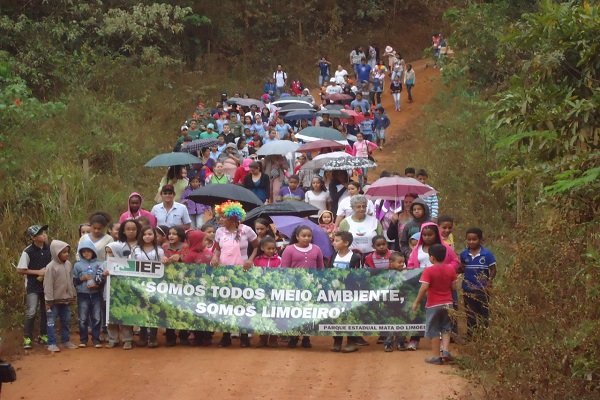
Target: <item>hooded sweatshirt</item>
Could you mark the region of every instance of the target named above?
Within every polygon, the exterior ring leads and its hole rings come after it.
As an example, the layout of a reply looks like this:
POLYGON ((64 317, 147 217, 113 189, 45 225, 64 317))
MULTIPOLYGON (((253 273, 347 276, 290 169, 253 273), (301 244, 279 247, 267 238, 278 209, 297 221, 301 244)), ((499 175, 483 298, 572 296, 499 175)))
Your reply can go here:
MULTIPOLYGON (((101 263, 98 258, 95 245, 88 239, 84 237, 84 239, 78 246, 79 261, 76 262, 73 268, 73 282, 78 293, 99 293, 99 287, 91 288, 88 287, 88 281, 82 281, 81 277, 87 274, 88 267, 91 267, 92 271, 92 276, 95 277, 97 270, 101 263), (83 256, 81 251, 85 249, 91 250, 93 254, 91 260, 86 260, 83 256)), ((94 281, 94 278, 90 279, 94 281)))
POLYGON ((53 240, 50 245, 50 252, 53 260, 46 266, 44 281, 44 292, 46 304, 52 305, 57 304, 67 304, 71 303, 76 295, 75 287, 73 285, 73 269, 72 265, 68 260, 64 262, 60 261, 58 257, 59 253, 69 246, 67 243, 57 240, 53 240))
POLYGON ((423 245, 423 236, 422 232, 424 228, 431 227, 437 232, 437 236, 440 241, 440 243, 446 247, 447 253, 445 258, 443 264, 450 265, 456 271, 460 265, 460 262, 456 254, 452 248, 443 241, 439 229, 438 225, 433 222, 427 222, 422 224, 421 229, 421 234, 417 243, 417 244, 412 251, 408 259, 407 268, 412 269, 420 268, 420 263, 418 258, 419 254, 419 250, 423 245))
POLYGON ((136 219, 143 216, 149 219, 151 226, 156 227, 157 223, 156 217, 150 212, 142 209, 143 203, 143 198, 138 192, 132 192, 128 198, 127 211, 123 213, 120 217, 119 222, 121 223, 128 219, 136 219), (134 213, 131 212, 130 205, 129 203, 131 198, 135 196, 140 197, 140 207, 138 211, 134 213))
POLYGON ((412 235, 419 232, 423 223, 431 221, 429 207, 423 199, 417 197, 410 206, 410 213, 413 217, 413 219, 406 224, 400 236, 398 230, 398 224, 390 224, 387 231, 388 238, 395 240, 395 244, 397 249, 399 248, 401 253, 404 255, 405 259, 409 258, 411 254, 411 249, 409 245, 409 240, 412 235), (413 207, 417 204, 423 206, 425 211, 423 217, 418 219, 414 218, 413 207))
POLYGON ((188 231, 187 239, 189 244, 189 249, 184 257, 183 262, 187 264, 209 264, 213 255, 209 250, 205 248, 204 240, 205 236, 204 232, 196 230, 188 231))
MULTIPOLYGON (((96 269, 94 279, 96 283, 100 288, 98 289, 103 291, 103 298, 106 299, 107 291, 107 287, 105 285, 107 277, 102 274, 107 268, 107 261, 103 261, 96 269)), ((105 246, 111 249, 112 253, 115 258, 127 258, 123 253, 124 250, 129 250, 129 247, 121 242, 113 242, 105 246)))

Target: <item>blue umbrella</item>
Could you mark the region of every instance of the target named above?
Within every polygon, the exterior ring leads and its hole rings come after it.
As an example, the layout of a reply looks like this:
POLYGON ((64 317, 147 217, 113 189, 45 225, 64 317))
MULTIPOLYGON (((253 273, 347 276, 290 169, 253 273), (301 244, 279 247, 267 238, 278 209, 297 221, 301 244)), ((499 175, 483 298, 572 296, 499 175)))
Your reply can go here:
POLYGON ((295 229, 299 226, 305 225, 312 229, 313 236, 313 243, 320 248, 325 258, 330 258, 333 254, 333 248, 328 235, 320 226, 307 219, 294 216, 270 216, 271 219, 278 230, 288 237, 291 238, 295 229))
POLYGON ((195 164, 203 161, 191 154, 183 152, 175 152, 171 153, 160 154, 149 161, 143 166, 147 167, 160 167, 180 165, 195 164))
POLYGON ((297 120, 312 119, 316 117, 316 112, 311 112, 308 110, 304 110, 306 111, 291 111, 284 115, 282 113, 282 117, 286 120, 290 120, 292 121, 297 120))

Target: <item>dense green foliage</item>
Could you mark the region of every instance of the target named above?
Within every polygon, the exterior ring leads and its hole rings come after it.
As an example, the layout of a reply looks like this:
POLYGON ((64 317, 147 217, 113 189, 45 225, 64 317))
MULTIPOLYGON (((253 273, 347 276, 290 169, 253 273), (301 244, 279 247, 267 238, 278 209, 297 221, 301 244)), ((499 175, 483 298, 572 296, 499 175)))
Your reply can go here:
MULTIPOLYGON (((469 129, 480 134, 494 161, 483 171, 491 173, 496 190, 502 190, 509 200, 505 204, 513 215, 516 210, 521 224, 507 235, 516 243, 512 248, 514 262, 500 266, 500 278, 493 291, 491 326, 466 347, 463 365, 479 383, 487 398, 549 398, 572 399, 596 398, 600 384, 600 357, 597 331, 600 327, 597 303, 600 290, 599 217, 600 201, 600 135, 598 119, 600 107, 600 59, 597 39, 600 34, 600 8, 587 2, 561 2, 543 1, 530 4, 500 1, 473 5, 448 12, 447 16, 455 29, 450 40, 464 48, 457 54, 453 63, 444 69, 444 75, 460 102, 472 109, 485 105, 480 116, 469 129)), ((446 125, 451 125, 462 116, 442 113, 446 125)), ((497 224, 496 228, 505 226, 512 218, 497 224)))
MULTIPOLYGON (((255 268, 245 272, 241 267, 221 267, 215 268, 199 265, 166 265, 164 278, 146 279, 138 277, 112 276, 110 295, 110 320, 127 325, 177 328, 224 332, 231 331, 320 335, 335 335, 335 332, 320 332, 317 324, 424 324, 425 309, 421 308, 416 314, 410 309, 420 287, 418 270, 401 272, 384 270, 345 270, 329 269, 323 270, 255 268), (398 290, 401 301, 318 301, 319 291, 366 290, 384 290, 388 289, 398 290), (283 307, 337 309, 342 313, 339 318, 279 318, 262 316, 262 309, 271 310, 271 307, 283 307), (264 299, 226 298, 219 295, 215 296, 212 287, 264 290, 264 299), (190 285, 190 292, 192 287, 202 286, 206 291, 201 295, 174 294, 165 290, 148 289, 148 282, 179 285, 190 285), (200 301, 206 305, 240 306, 247 310, 252 305, 255 316, 245 311, 243 315, 228 315, 224 313, 196 312, 197 305, 200 301), (270 297, 273 289, 303 291, 311 294, 311 300, 284 301, 270 297)), ((377 335, 381 332, 354 331, 361 334, 377 335)))

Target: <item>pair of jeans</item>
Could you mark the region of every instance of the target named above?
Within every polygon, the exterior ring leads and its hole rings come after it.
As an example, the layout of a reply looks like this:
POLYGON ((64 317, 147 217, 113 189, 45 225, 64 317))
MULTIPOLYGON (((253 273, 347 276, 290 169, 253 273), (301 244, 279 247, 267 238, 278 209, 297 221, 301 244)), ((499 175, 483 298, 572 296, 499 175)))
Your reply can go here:
POLYGON ((40 315, 40 323, 39 332, 40 336, 47 334, 47 316, 45 304, 44 293, 40 292, 41 293, 28 293, 26 297, 26 308, 24 326, 24 337, 27 338, 32 339, 36 315, 39 309, 40 315))
POLYGON ((329 75, 319 75, 319 88, 323 86, 323 84, 329 82, 329 78, 330 79, 329 75))
POLYGON ((57 345, 57 339, 55 330, 55 326, 57 319, 60 320, 61 330, 61 343, 66 343, 70 341, 69 327, 70 313, 70 308, 68 304, 56 304, 46 310, 47 327, 48 341, 48 345, 57 345))
POLYGON ((203 213, 201 214, 193 214, 189 215, 191 220, 191 229, 200 229, 202 226, 204 222, 204 215, 203 213))
POLYGON ((465 291, 463 295, 467 318, 467 335, 470 337, 475 329, 481 327, 487 327, 489 318, 489 299, 487 293, 483 290, 475 290, 473 291, 465 291))
POLYGON ((77 295, 79 322, 79 327, 80 343, 87 343, 88 339, 88 323, 91 322, 92 340, 93 344, 100 343, 100 330, 101 318, 102 296, 101 292, 93 293, 79 293, 78 291, 77 295))
POLYGON ((414 85, 415 84, 406 83, 406 87, 408 95, 408 100, 411 101, 413 100, 412 96, 412 92, 411 92, 414 85))
POLYGON ((400 109, 401 107, 401 93, 399 92, 395 93, 393 93, 393 98, 395 103, 395 107, 396 109, 400 109))

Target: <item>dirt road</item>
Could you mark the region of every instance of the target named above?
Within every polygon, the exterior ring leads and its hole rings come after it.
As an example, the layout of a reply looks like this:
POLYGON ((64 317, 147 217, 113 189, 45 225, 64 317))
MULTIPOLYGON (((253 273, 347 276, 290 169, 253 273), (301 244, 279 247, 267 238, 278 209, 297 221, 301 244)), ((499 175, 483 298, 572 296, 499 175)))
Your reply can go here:
MULTIPOLYGON (((49 400, 129 399, 134 398, 147 400, 194 399, 380 399, 441 400, 458 398, 465 382, 460 378, 449 373, 452 367, 427 365, 423 360, 430 355, 428 340, 422 340, 419 351, 384 353, 382 345, 375 345, 376 337, 367 338, 371 345, 363 347, 354 354, 331 353, 332 338, 313 338, 313 349, 241 349, 237 340, 232 347, 226 349, 186 347, 164 348, 164 336, 160 336, 161 346, 157 349, 136 348, 130 351, 86 348, 49 354, 39 345, 31 354, 18 356, 13 362, 18 371, 18 382, 3 386, 2 399, 49 400)), ((379 167, 371 176, 378 175, 380 170, 403 171, 405 167, 394 152, 402 144, 403 153, 415 148, 416 143, 410 134, 410 128, 433 95, 431 80, 440 71, 425 67, 425 61, 412 63, 417 75, 417 84, 413 91, 414 103, 408 103, 403 92, 402 112, 395 112, 388 88, 383 100, 392 122, 387 134, 389 138, 385 150, 375 154, 379 167)))

